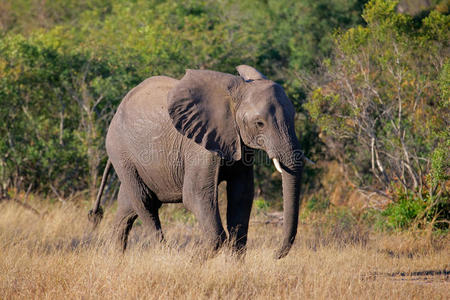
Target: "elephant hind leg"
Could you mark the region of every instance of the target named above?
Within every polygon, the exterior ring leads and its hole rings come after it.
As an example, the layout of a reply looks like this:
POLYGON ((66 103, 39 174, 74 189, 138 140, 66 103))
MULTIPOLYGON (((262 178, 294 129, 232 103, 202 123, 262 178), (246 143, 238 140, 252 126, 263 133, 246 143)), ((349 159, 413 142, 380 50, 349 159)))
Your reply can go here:
POLYGON ((147 192, 148 195, 144 202, 140 203, 136 203, 135 209, 139 217, 143 224, 144 228, 146 242, 151 243, 159 243, 164 241, 164 236, 161 228, 161 224, 158 211, 161 205, 159 201, 156 197, 152 195, 152 192, 147 192))
POLYGON ((128 159, 117 154, 109 156, 121 183, 118 199, 118 210, 116 218, 116 232, 119 243, 125 251, 127 243, 128 234, 131 229, 136 218, 139 217, 143 224, 143 229, 145 236, 145 241, 149 240, 148 237, 152 237, 151 240, 155 240, 154 237, 160 242, 163 238, 160 221, 158 213, 161 203, 157 197, 148 187, 143 181, 138 172, 135 165, 128 159))
POLYGON ((137 217, 136 213, 131 207, 129 202, 124 198, 125 194, 124 189, 121 187, 119 191, 118 204, 118 210, 116 214, 115 220, 114 233, 117 237, 117 244, 119 248, 124 252, 127 246, 128 237, 129 233, 132 228, 133 224, 137 217))
POLYGON ((121 216, 116 227, 116 231, 118 236, 118 240, 119 246, 120 246, 122 251, 126 251, 128 236, 133 224, 137 217, 137 216, 134 212, 129 214, 121 216))

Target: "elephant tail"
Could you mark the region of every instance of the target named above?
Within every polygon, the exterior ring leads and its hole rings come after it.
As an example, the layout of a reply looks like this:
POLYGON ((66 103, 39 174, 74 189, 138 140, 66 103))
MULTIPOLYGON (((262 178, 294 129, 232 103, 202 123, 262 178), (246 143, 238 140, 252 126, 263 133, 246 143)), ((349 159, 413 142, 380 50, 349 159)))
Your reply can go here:
POLYGON ((108 159, 108 160, 103 173, 102 180, 97 196, 96 201, 93 208, 89 211, 88 216, 89 221, 93 224, 94 229, 95 229, 102 219, 103 215, 103 209, 100 204, 101 203, 101 199, 106 183, 108 176, 110 170, 112 165, 110 159, 108 159))

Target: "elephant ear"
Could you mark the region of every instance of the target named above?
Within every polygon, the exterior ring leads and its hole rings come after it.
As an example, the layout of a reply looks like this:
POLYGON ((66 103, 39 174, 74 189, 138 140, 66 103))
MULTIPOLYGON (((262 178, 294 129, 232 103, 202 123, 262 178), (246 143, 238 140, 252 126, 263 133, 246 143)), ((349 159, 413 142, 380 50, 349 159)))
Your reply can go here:
POLYGON ((235 120, 234 100, 232 99, 231 92, 243 81, 239 77, 228 74, 213 71, 201 70, 187 70, 185 75, 175 87, 168 93, 168 112, 176 129, 183 135, 201 145, 208 150, 218 153, 223 158, 229 160, 241 160, 241 149, 240 138, 235 120))
POLYGON ((266 77, 254 68, 250 66, 246 65, 240 65, 236 67, 236 68, 240 76, 246 81, 252 81, 256 80, 267 79, 266 77))

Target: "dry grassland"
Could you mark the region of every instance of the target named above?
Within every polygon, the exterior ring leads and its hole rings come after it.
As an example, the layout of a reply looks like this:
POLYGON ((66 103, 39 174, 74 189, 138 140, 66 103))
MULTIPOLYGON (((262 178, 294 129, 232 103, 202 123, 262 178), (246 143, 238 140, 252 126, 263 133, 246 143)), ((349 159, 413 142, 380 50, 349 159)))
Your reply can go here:
POLYGON ((450 249, 448 238, 432 242, 406 234, 394 236, 370 235, 366 242, 346 245, 332 242, 323 243, 317 240, 325 237, 316 234, 309 224, 300 224, 298 240, 288 256, 281 260, 273 260, 273 254, 280 241, 280 227, 276 225, 253 222, 250 227, 248 252, 244 262, 232 257, 225 250, 213 258, 206 260, 202 259, 198 230, 195 224, 163 217, 167 245, 143 247, 139 240, 140 226, 135 226, 131 236, 131 244, 125 255, 117 255, 105 242, 111 233, 112 210, 107 211, 96 238, 89 236, 86 207, 78 207, 70 203, 53 205, 35 204, 41 212, 48 208, 47 214, 40 217, 10 201, 4 201, 0 206, 0 299, 240 299, 448 299, 450 287, 449 275, 450 249))

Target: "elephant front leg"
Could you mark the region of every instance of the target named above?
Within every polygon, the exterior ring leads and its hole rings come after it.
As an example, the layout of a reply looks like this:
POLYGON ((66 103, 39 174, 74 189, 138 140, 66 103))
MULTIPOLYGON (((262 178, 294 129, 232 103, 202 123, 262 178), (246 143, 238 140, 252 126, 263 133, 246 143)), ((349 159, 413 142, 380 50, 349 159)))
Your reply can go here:
POLYGON ((212 164, 208 166, 202 166, 201 164, 196 166, 194 165, 187 169, 185 175, 183 189, 183 202, 186 208, 194 214, 203 232, 210 249, 214 251, 218 250, 226 240, 226 234, 223 227, 220 216, 218 204, 217 185, 217 181, 218 169, 212 164))
POLYGON ((222 246, 226 239, 226 235, 220 217, 217 200, 217 196, 212 195, 208 192, 206 193, 203 191, 195 189, 196 190, 186 191, 183 195, 183 202, 186 208, 192 212, 196 218, 204 234, 206 242, 211 250, 216 251, 222 246))
POLYGON ((253 171, 253 167, 240 164, 237 166, 232 168, 229 173, 230 175, 228 180, 227 178, 227 198, 228 202, 227 209, 227 228, 229 233, 230 243, 234 252, 240 255, 244 254, 246 250, 248 228, 254 193, 253 171))

